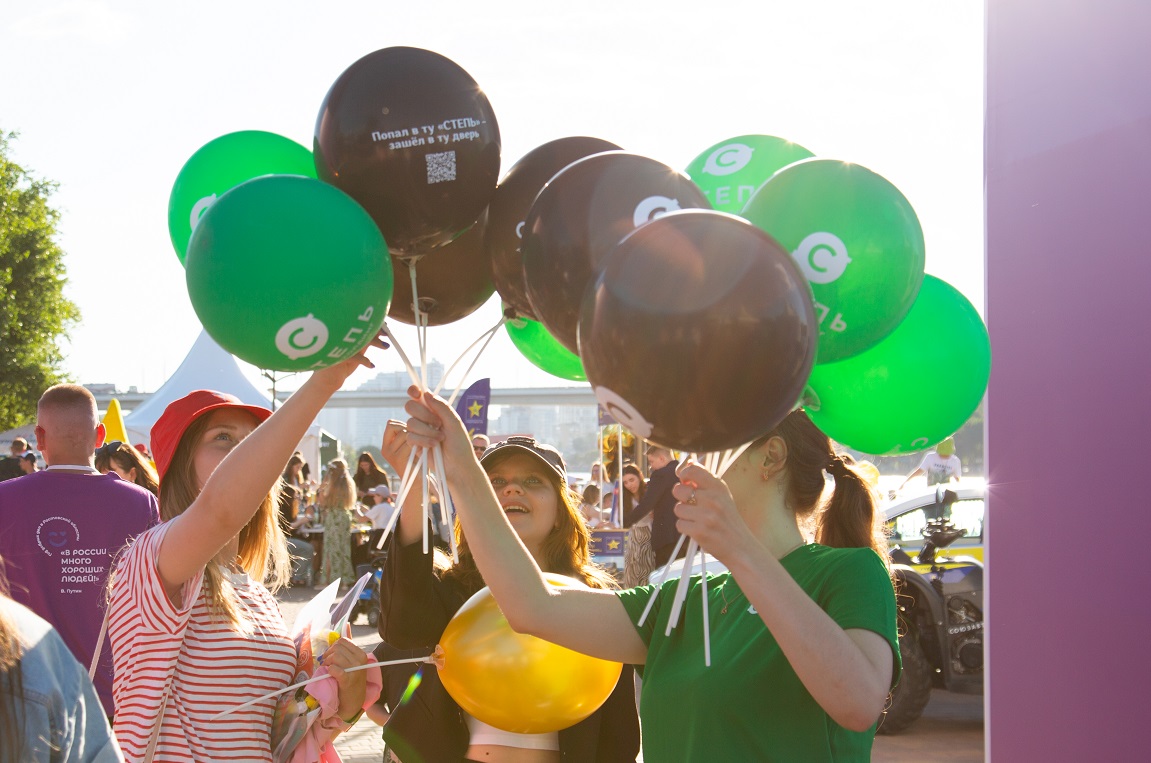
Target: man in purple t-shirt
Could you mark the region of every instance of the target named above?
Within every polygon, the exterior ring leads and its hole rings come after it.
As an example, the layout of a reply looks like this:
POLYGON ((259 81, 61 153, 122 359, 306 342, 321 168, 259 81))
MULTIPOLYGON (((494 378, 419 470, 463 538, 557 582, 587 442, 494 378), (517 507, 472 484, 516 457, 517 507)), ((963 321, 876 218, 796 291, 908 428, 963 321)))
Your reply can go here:
MULTIPOLYGON (((98 422, 96 401, 88 390, 76 385, 57 385, 45 391, 38 404, 36 435, 38 447, 47 465, 45 470, 0 483, 0 556, 10 584, 12 597, 52 624, 81 664, 90 665, 104 616, 105 590, 113 558, 129 540, 159 521, 157 500, 150 492, 120 479, 113 471, 103 476, 93 468, 93 451, 104 441, 104 426, 98 422)), ((107 714, 113 714, 111 651, 105 643, 94 682, 107 714)))

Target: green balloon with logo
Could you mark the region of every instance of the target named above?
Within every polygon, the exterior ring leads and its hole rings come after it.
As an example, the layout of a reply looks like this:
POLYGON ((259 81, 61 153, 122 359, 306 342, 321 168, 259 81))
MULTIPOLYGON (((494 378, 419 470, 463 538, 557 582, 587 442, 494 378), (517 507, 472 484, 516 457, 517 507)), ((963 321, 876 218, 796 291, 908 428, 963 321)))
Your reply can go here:
POLYGON ((834 441, 868 454, 895 455, 912 453, 932 447, 957 431, 975 411, 987 390, 992 352, 986 327, 971 303, 949 283, 929 275, 924 278, 918 297, 902 323, 887 337, 869 350, 842 361, 816 365, 810 375, 804 405, 814 424, 834 441))
POLYGON ((812 157, 813 153, 802 146, 774 136, 753 134, 739 136, 717 143, 698 155, 686 168, 686 173, 704 193, 714 209, 738 215, 758 188, 780 169, 794 162, 812 157))
POLYGON ((569 350, 550 333, 543 324, 537 321, 521 316, 505 323, 505 328, 513 344, 522 355, 535 366, 552 375, 571 381, 586 381, 587 377, 580 357, 569 350))
POLYGON ((811 285, 820 331, 816 363, 829 363, 851 357, 877 344, 901 322, 917 296, 924 274, 925 249, 922 230, 911 204, 895 186, 881 176, 861 166, 829 159, 808 159, 792 164, 776 173, 751 198, 741 215, 776 239, 791 254, 811 285))
POLYGON ((393 287, 393 274, 387 246, 376 224, 362 207, 339 189, 315 179, 292 175, 270 175, 245 182, 228 191, 206 210, 190 239, 186 261, 186 279, 190 300, 207 333, 229 353, 264 370, 303 371, 334 365, 356 353, 376 336, 389 309, 393 287))
POLYGON ((250 130, 230 133, 214 139, 197 150, 186 162, 178 174, 169 198, 168 223, 171 242, 182 264, 185 260, 188 243, 193 230, 208 207, 227 191, 241 183, 260 176, 272 174, 295 174, 316 178, 315 166, 311 151, 292 140, 270 132, 250 130))

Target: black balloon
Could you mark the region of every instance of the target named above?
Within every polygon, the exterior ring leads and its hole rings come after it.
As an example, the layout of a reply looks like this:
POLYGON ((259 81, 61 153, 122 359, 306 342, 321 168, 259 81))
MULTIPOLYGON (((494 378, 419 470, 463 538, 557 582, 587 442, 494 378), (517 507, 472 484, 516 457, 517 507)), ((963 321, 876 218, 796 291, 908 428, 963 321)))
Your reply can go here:
POLYGON ((497 187, 488 210, 488 222, 485 245, 491 259, 493 283, 504 301, 521 315, 538 320, 527 296, 523 268, 523 259, 520 248, 523 225, 529 210, 538 193, 550 179, 574 161, 598 153, 621 149, 616 145, 600 139, 587 137, 566 137, 549 142, 534 149, 523 157, 511 168, 497 187))
POLYGON ((410 47, 390 47, 362 57, 339 76, 324 99, 315 127, 314 154, 318 177, 345 191, 366 209, 379 226, 391 251, 406 255, 423 254, 455 238, 475 222, 490 201, 499 173, 501 143, 498 125, 488 99, 468 73, 452 61, 434 52, 410 47))
POLYGON ((443 325, 460 319, 470 314, 487 302, 494 292, 489 261, 484 250, 485 221, 483 218, 455 240, 437 249, 432 255, 408 259, 392 257, 394 281, 393 299, 388 313, 389 317, 411 325, 416 325, 412 301, 411 275, 408 262, 415 262, 418 296, 421 311, 426 314, 429 327, 443 325))
POLYGON ((622 239, 640 225, 661 215, 678 209, 709 208, 709 203, 695 184, 683 174, 655 160, 626 152, 607 152, 578 160, 561 171, 540 191, 525 220, 522 250, 527 294, 533 310, 551 333, 571 351, 580 354, 577 337, 580 306, 586 291, 598 275, 602 260, 622 239))
POLYGON ((694 452, 709 452, 735 448, 771 430, 797 404, 813 364, 818 330, 808 284, 788 253, 772 237, 740 218, 715 211, 684 211, 666 215, 636 230, 611 253, 583 305, 579 330, 583 364, 600 404, 630 431, 669 447, 694 452))

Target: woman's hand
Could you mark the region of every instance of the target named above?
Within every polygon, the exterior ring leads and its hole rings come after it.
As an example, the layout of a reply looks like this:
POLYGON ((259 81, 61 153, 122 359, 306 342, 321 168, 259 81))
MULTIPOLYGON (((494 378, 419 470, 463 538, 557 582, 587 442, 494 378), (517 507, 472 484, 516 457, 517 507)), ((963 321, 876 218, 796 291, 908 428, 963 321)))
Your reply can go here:
POLYGON ((733 498, 725 483, 694 460, 687 460, 677 468, 677 473, 681 482, 673 487, 672 493, 678 502, 675 507, 677 530, 693 539, 721 562, 727 563, 727 555, 741 544, 752 539, 752 533, 737 509, 733 498))
POLYGON ((334 365, 314 371, 307 383, 320 386, 329 390, 329 394, 339 390, 348 377, 359 367, 374 368, 374 364, 366 357, 367 350, 371 347, 388 350, 389 346, 384 339, 385 335, 381 332, 367 345, 357 353, 334 365))
POLYGON ((410 386, 407 392, 411 398, 405 405, 405 411, 411 416, 407 425, 407 441, 412 447, 431 448, 438 444, 442 446, 446 465, 460 465, 468 460, 475 462, 476 458, 467 430, 455 410, 441 398, 429 392, 421 392, 417 386, 410 386))
POLYGON ((384 458, 402 478, 404 475, 411 449, 408 439, 406 426, 401 422, 389 419, 384 431, 381 447, 381 453, 384 458))
POLYGON ((353 642, 342 637, 324 651, 322 662, 337 683, 339 699, 337 714, 344 721, 351 719, 362 709, 366 693, 367 676, 365 669, 348 673, 347 669, 369 663, 369 656, 353 642))

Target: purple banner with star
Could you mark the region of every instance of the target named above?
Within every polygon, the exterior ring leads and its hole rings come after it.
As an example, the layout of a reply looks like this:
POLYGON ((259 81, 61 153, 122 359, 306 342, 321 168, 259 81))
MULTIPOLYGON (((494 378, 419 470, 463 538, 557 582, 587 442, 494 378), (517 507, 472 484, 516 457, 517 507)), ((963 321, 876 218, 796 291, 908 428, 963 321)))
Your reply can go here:
POLYGON ((491 391, 490 378, 484 378, 473 383, 461 396, 456 405, 456 410, 468 430, 470 437, 479 434, 487 434, 488 422, 488 408, 490 403, 491 391))
POLYGON ((591 532, 590 552, 593 561, 605 567, 617 580, 621 580, 624 567, 624 556, 627 537, 627 530, 619 529, 596 529, 591 532))

